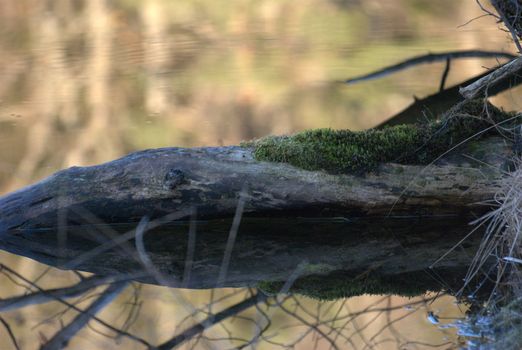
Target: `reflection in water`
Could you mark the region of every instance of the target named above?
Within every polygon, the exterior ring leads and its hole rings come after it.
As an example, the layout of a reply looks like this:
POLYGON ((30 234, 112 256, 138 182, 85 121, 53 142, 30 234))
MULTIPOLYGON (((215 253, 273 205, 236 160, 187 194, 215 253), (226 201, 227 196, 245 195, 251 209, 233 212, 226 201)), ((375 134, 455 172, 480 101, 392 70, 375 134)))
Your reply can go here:
MULTIPOLYGON (((99 250, 108 240, 104 235, 111 231, 129 232, 130 224, 65 227, 68 233, 66 245, 56 252, 56 231, 42 229, 6 233, 15 238, 3 237, 4 248, 58 265, 97 272, 101 275, 62 271, 34 263, 32 272, 21 274, 7 265, 2 265, 3 298, 0 307, 15 336, 30 344, 38 341, 26 330, 38 328, 41 342, 62 344, 71 336, 71 346, 142 348, 170 349, 181 344, 189 348, 234 348, 238 347, 273 348, 396 348, 413 349, 427 346, 446 349, 458 343, 454 328, 445 326, 463 317, 466 306, 456 304, 454 298, 439 292, 412 297, 427 290, 453 290, 460 287, 471 257, 469 253, 480 240, 470 241, 439 263, 443 268, 429 266, 456 243, 466 231, 458 221, 424 220, 412 225, 411 220, 397 219, 355 221, 316 219, 268 220, 244 218, 221 281, 221 272, 228 249, 227 244, 229 221, 202 221, 169 225, 140 236, 140 224, 128 242, 121 242, 109 250, 99 250), (61 324, 84 328, 91 317, 83 317, 77 311, 112 302, 115 297, 119 298, 90 322, 92 329, 83 329, 78 337, 66 327, 58 333, 61 324), (245 287, 236 289, 220 288, 204 290, 178 288, 185 286, 200 288, 216 285, 245 287), (128 282, 129 279, 171 286, 167 288, 128 282), (385 294, 392 292, 410 296, 410 298, 386 295, 370 296, 362 293, 385 294), (198 238, 190 244, 191 232, 198 238), (19 240, 26 242, 24 247, 17 247, 19 240), (111 336, 119 340, 114 345, 111 336)), ((11 258, 4 253, 5 262, 11 258)))
MULTIPOLYGON (((473 1, 329 1, 309 0, 302 2, 256 1, 112 1, 100 0, 80 1, 2 0, 0 4, 0 82, 0 192, 16 189, 66 166, 102 163, 137 149, 172 145, 189 146, 228 144, 273 133, 287 133, 311 127, 362 128, 371 126, 409 104, 412 94, 425 95, 437 89, 442 65, 406 72, 396 77, 347 88, 333 81, 369 71, 404 58, 433 51, 479 48, 501 50, 510 46, 488 17, 463 27, 456 27, 481 14, 473 1)), ((330 348, 333 342, 340 348, 397 348, 451 347, 456 341, 454 332, 429 323, 428 312, 434 313, 442 324, 463 313, 448 295, 432 300, 432 295, 410 299, 393 296, 362 296, 323 303, 297 295, 269 299, 190 337, 184 345, 188 348, 233 348, 251 341, 250 347, 270 348, 282 344, 305 348, 330 348)), ((259 293, 252 289, 185 290, 137 284, 132 284, 99 317, 112 326, 158 345, 216 313, 259 293)), ((22 349, 37 348, 77 315, 71 306, 56 301, 1 313, 22 349)), ((2 270, 0 294, 3 299, 38 289, 27 281, 31 281, 48 290, 76 283, 86 274, 61 271, 3 252, 0 260, 15 271, 2 270), (26 283, 13 276, 14 271, 26 277, 26 283)), ((71 348, 145 348, 143 342, 115 332, 95 320, 69 343, 71 348)), ((491 60, 477 60, 455 64, 448 83, 458 82, 495 63, 491 60)), ((77 307, 85 308, 100 295, 100 288, 68 300, 77 307)), ((15 348, 9 336, 0 338, 1 349, 15 348)), ((503 103, 514 103, 509 95, 503 103)))
MULTIPOLYGON (((90 322, 91 326, 72 339, 69 348, 111 348, 142 349, 151 344, 162 344, 165 349, 180 344, 187 348, 234 348, 244 346, 264 349, 281 348, 294 346, 300 349, 344 348, 411 349, 430 347, 447 349, 452 347, 458 342, 454 330, 444 326, 462 317, 465 307, 455 304, 453 297, 433 294, 412 298, 389 296, 362 296, 334 301, 319 301, 296 295, 282 295, 267 298, 254 289, 239 289, 187 290, 136 284, 131 284, 108 309, 98 315, 104 324, 95 319, 90 322), (439 320, 436 325, 430 320, 435 317, 439 320)), ((101 288, 86 290, 82 296, 73 298, 63 296, 64 303, 54 301, 3 313, 3 317, 10 325, 22 348, 34 348, 37 343, 50 339, 60 328, 60 323, 69 324, 76 315, 74 307, 86 308, 92 301, 100 297, 101 288)), ((57 279, 63 279, 64 272, 55 270, 45 271, 44 266, 38 266, 38 285, 58 286, 57 279)), ((8 287, 10 293, 19 294, 26 288, 14 285, 13 281, 24 284, 7 269, 2 273, 3 285, 8 287)), ((11 348, 10 339, 5 336, 2 340, 2 348, 11 348)), ((70 273, 71 279, 78 283, 78 277, 70 273)), ((0 308, 5 311, 4 304, 0 303, 0 308)))

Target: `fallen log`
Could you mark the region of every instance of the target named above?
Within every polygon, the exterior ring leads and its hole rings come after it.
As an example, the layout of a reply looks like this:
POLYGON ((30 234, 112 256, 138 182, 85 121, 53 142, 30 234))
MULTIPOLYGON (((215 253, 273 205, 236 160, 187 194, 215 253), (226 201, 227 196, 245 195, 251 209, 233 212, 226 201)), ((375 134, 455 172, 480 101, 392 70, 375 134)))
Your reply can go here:
POLYGON ((147 272, 141 281, 194 288, 255 285, 260 282, 269 290, 290 280, 313 296, 330 297, 370 292, 382 294, 384 286, 391 292, 413 294, 432 287, 433 273, 441 273, 459 283, 480 240, 466 241, 471 251, 436 261, 455 245, 463 248, 461 240, 468 232, 461 226, 489 209, 487 201, 493 198, 509 168, 508 160, 513 152, 511 143, 493 130, 519 119, 519 115, 500 111, 492 106, 470 101, 440 120, 423 126, 401 126, 363 133, 328 130, 316 130, 290 136, 266 138, 239 146, 200 148, 167 148, 137 152, 112 162, 90 167, 75 167, 61 171, 37 183, 0 198, 0 248, 61 268, 85 270, 104 275, 147 272), (305 221, 317 217, 340 219, 341 225, 332 226, 330 220, 324 225, 305 221), (233 222, 213 221, 206 225, 196 220, 229 219, 234 216, 233 222), (192 222, 200 228, 195 232, 187 222, 192 222), (328 286, 326 291, 317 291, 317 286, 328 286), (423 283, 413 286, 404 280, 423 283), (437 270, 428 269, 437 261, 437 270), (242 216, 241 230, 238 234, 239 220, 242 216), (413 232, 406 229, 415 222, 413 232))
POLYGON ((502 177, 502 164, 512 152, 508 140, 493 137, 486 141, 483 137, 499 135, 498 129, 512 127, 522 118, 520 114, 504 112, 482 101, 469 100, 455 106, 438 120, 416 125, 401 125, 384 129, 359 132, 325 129, 311 130, 289 136, 271 136, 238 146, 199 148, 168 148, 141 151, 102 165, 72 168, 61 171, 38 183, 0 198, 0 234, 8 231, 92 223, 93 219, 102 223, 121 223, 138 222, 144 217, 155 219, 169 214, 168 220, 182 219, 196 209, 199 218, 230 217, 235 213, 241 193, 245 216, 337 216, 348 217, 398 214, 455 215, 481 208, 481 202, 492 198, 502 177), (85 213, 92 217, 86 221, 85 213))
POLYGON ((195 207, 199 218, 231 217, 236 210, 240 193, 244 192, 244 215, 249 216, 336 216, 349 217, 395 215, 430 215, 451 214, 458 215, 484 209, 482 202, 492 198, 502 178, 502 164, 511 150, 507 142, 498 137, 478 142, 474 142, 429 166, 417 165, 384 164, 366 175, 340 174, 304 170, 288 164, 254 160, 253 149, 235 146, 191 149, 169 148, 141 151, 102 165, 87 167, 73 167, 59 172, 40 182, 0 198, 0 230, 5 236, 7 231, 51 227, 57 227, 59 217, 65 217, 64 225, 92 223, 92 219, 87 219, 80 213, 87 213, 101 223, 120 223, 137 222, 144 216, 155 218, 174 213, 176 219, 186 218, 195 207))
POLYGON ((468 232, 470 215, 479 215, 489 208, 483 202, 492 198, 500 186, 511 147, 502 137, 492 137, 465 145, 429 166, 419 165, 384 164, 364 175, 338 174, 300 169, 289 164, 257 161, 251 148, 231 147, 189 149, 173 148, 142 151, 105 164, 89 167, 75 167, 61 171, 43 181, 0 198, 0 248, 60 268, 87 271, 106 276, 145 273, 137 281, 189 288, 260 286, 267 292, 291 290, 323 299, 371 293, 419 294, 427 290, 459 288, 471 259, 480 244, 480 234, 475 234, 462 245, 461 241, 468 232), (244 206, 240 232, 230 246, 229 228, 235 225, 229 221, 192 222, 198 228, 192 233, 188 220, 196 207, 198 219, 232 217, 237 210, 244 206), (140 253, 135 250, 137 238, 136 223, 144 217, 151 217, 140 253), (277 219, 276 217, 338 217, 324 222, 305 219, 277 219), (456 245, 459 250, 436 262, 456 245))

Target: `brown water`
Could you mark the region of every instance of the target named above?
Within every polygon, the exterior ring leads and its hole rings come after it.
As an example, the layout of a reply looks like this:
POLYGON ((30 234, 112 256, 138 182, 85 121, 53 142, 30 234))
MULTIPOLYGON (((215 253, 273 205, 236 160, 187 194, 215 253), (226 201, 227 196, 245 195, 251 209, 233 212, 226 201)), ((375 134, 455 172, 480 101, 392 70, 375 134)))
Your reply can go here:
MULTIPOLYGON (((427 52, 470 49, 512 50, 512 45, 492 19, 485 17, 461 26, 482 14, 474 1, 439 0, 339 1, 226 1, 99 0, 81 1, 1 0, 0 13, 0 193, 6 193, 68 166, 98 164, 139 149, 169 146, 199 146, 229 144, 269 134, 291 133, 302 129, 324 127, 360 129, 370 127, 407 106, 413 97, 436 92, 444 65, 423 66, 383 79, 348 87, 334 81, 357 75, 427 52)), ((450 348, 458 341, 453 331, 443 330, 427 321, 426 313, 431 310, 444 317, 462 317, 462 310, 447 296, 426 304, 421 298, 363 296, 329 303, 298 297, 284 301, 289 309, 297 308, 298 318, 277 307, 268 308, 271 325, 265 339, 259 339, 256 347, 271 349, 277 344, 297 342, 296 348, 330 348, 325 333, 341 348, 367 348, 390 349, 450 348), (352 319, 344 316, 372 306, 378 309, 414 302, 412 309, 402 307, 386 312, 365 312, 352 319), (340 319, 330 324, 321 324, 334 314, 340 319)), ((135 285, 99 316, 122 328, 133 305, 142 305, 129 331, 157 344, 202 319, 206 303, 227 295, 231 297, 213 306, 218 310, 245 297, 249 290, 190 291, 135 285)), ((60 329, 60 318, 65 323, 74 316, 74 311, 56 315, 64 306, 53 303, 2 314, 23 348, 34 349, 60 329)), ((194 348, 231 348, 256 335, 256 323, 243 317, 263 317, 253 308, 206 331, 194 348)), ((1 260, 32 281, 42 274, 41 285, 50 288, 77 281, 72 273, 51 269, 30 260, 2 253, 1 260)), ((91 329, 85 329, 71 342, 71 348, 105 348, 138 349, 144 346, 128 340, 115 341, 96 333, 108 331, 94 322, 91 329)), ((448 83, 457 83, 494 65, 495 60, 464 60, 453 64, 448 83)), ((24 289, 3 276, 1 297, 22 293, 24 289)), ((497 99, 495 103, 521 109, 512 92, 497 99)), ((7 337, 0 338, 0 349, 13 347, 7 337)))

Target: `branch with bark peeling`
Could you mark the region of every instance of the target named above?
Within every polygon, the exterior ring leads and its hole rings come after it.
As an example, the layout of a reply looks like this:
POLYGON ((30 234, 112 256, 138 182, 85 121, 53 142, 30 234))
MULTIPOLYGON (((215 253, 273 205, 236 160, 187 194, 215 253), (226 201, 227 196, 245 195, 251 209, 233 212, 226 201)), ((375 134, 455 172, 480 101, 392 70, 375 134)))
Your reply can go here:
POLYGON ((488 89, 496 85, 512 76, 519 74, 522 69, 522 57, 518 57, 501 67, 495 70, 486 76, 467 86, 460 89, 460 93, 467 99, 472 99, 477 97, 482 93, 487 96, 488 89))

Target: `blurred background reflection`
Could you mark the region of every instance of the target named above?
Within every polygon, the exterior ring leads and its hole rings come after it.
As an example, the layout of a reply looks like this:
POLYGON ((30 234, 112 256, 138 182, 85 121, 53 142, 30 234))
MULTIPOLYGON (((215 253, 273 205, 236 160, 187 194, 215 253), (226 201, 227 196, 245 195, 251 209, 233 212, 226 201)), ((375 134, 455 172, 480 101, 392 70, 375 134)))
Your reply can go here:
MULTIPOLYGON (((491 17, 481 17, 481 10, 473 0, 301 0, 244 0, 222 1, 196 0, 173 1, 163 0, 1 0, 0 11, 0 194, 12 191, 69 166, 100 164, 139 149, 160 147, 228 145, 269 134, 281 134, 319 127, 362 129, 370 127, 408 106, 416 95, 421 97, 437 91, 444 64, 421 66, 384 79, 346 86, 337 81, 429 52, 470 49, 511 50, 513 46, 491 17)), ((282 303, 290 310, 296 310, 305 323, 279 308, 268 308, 273 337, 254 346, 271 350, 276 344, 295 344, 300 349, 332 347, 310 325, 334 315, 346 315, 369 307, 380 308, 399 306, 392 311, 362 314, 344 325, 347 316, 335 324, 348 334, 336 337, 339 348, 395 348, 401 343, 404 349, 451 348, 458 342, 455 332, 432 325, 425 316, 430 309, 446 317, 461 317, 464 310, 446 296, 428 304, 421 298, 366 296, 326 303, 296 296, 282 303), (349 341, 342 338, 353 333, 349 341)), ((255 291, 226 289, 209 291, 172 290, 167 288, 135 285, 99 316, 156 344, 204 318, 206 303, 228 296, 213 306, 219 310, 246 298, 255 291)), ((57 303, 4 313, 23 349, 35 349, 75 314, 57 303)), ((203 339, 186 347, 205 348, 234 348, 257 334, 255 323, 235 317, 207 331, 203 339)), ((0 261, 46 289, 74 282, 77 277, 73 273, 50 269, 24 258, 2 253, 0 261)), ((95 323, 74 339, 71 349, 105 348, 142 349, 143 345, 124 338, 115 341, 104 335, 107 330, 95 323)), ((497 64, 492 58, 454 61, 447 85, 464 80, 497 64)), ((20 293, 25 289, 2 275, 1 298, 20 293)), ((495 103, 510 108, 522 108, 511 92, 496 98, 495 103)), ((261 317, 254 307, 240 314, 244 317, 261 317)), ((7 336, 0 339, 1 349, 13 347, 7 336)))

